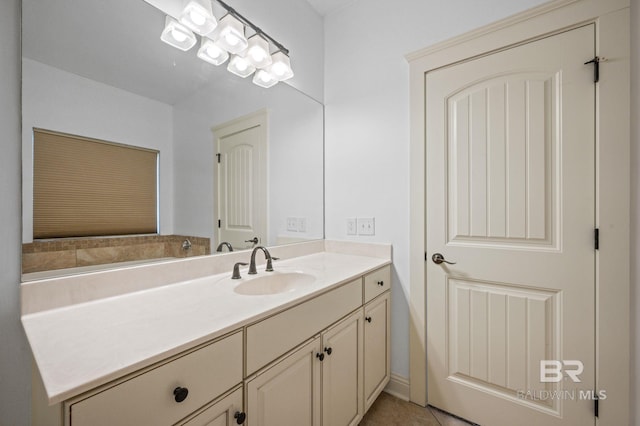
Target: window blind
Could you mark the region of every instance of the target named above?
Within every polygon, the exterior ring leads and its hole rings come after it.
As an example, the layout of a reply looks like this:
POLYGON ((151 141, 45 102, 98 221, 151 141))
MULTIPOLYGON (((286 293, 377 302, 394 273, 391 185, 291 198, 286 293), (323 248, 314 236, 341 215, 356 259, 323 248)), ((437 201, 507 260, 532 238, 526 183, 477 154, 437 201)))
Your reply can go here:
POLYGON ((33 222, 34 239, 69 237, 99 236, 157 233, 157 151, 38 129, 34 129, 33 222))

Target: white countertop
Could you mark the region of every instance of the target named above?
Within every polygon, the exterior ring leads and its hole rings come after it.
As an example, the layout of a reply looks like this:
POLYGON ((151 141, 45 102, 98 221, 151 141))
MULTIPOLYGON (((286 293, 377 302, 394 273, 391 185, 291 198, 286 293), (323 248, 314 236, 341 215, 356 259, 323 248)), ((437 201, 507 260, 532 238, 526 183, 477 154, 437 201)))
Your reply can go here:
POLYGON ((241 270, 243 279, 231 281, 229 272, 139 291, 24 315, 22 322, 51 405, 60 402, 217 337, 317 295, 366 273, 391 263, 390 258, 384 258, 326 252, 322 252, 273 263, 275 272, 300 271, 313 275, 317 279, 312 284, 288 292, 261 296, 235 294, 233 288, 249 279, 267 274, 261 265, 256 276, 246 275, 246 268, 241 270))

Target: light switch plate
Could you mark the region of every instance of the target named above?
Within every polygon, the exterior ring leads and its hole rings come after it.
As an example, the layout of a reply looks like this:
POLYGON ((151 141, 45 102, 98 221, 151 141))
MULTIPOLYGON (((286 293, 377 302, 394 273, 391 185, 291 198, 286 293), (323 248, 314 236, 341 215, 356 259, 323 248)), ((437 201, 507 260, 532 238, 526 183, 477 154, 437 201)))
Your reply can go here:
POLYGON ((286 225, 287 231, 297 232, 298 230, 298 219, 293 217, 288 217, 286 220, 286 225))
POLYGON ((357 219, 355 218, 347 218, 347 235, 357 235, 357 219))
POLYGON ((358 235, 362 235, 369 236, 375 235, 375 218, 357 218, 357 229, 358 235))

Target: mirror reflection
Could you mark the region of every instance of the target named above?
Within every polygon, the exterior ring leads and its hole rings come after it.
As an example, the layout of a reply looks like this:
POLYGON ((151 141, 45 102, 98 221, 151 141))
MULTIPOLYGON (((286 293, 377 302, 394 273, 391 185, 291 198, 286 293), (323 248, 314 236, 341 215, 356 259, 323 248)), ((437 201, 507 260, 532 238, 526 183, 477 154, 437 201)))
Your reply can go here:
MULTIPOLYGON (((197 58, 195 51, 183 52, 159 41, 166 15, 143 1, 115 0, 107 2, 99 0, 23 0, 23 280, 83 272, 100 268, 198 255, 251 248, 256 244, 273 245, 323 238, 323 105, 283 82, 267 89, 227 72, 226 64, 216 67, 197 58), (120 146, 134 147, 157 152, 157 233, 123 235, 97 231, 90 235, 38 239, 34 231, 34 210, 44 195, 33 187, 38 178, 34 154, 34 129, 120 146)), ((89 161, 75 160, 86 175, 73 185, 64 174, 47 175, 46 181, 71 192, 98 179, 99 174, 89 161)), ((94 195, 105 193, 106 189, 88 189, 85 200, 70 206, 71 220, 84 216, 83 204, 96 203, 94 195)), ((44 217, 53 218, 55 214, 45 211, 44 217)), ((130 186, 139 187, 135 177, 130 186)))

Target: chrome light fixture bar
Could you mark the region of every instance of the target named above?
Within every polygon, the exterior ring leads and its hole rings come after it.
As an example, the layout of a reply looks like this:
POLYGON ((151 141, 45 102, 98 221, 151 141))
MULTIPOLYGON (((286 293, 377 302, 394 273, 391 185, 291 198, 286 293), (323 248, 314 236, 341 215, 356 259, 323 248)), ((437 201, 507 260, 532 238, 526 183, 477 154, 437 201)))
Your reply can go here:
POLYGON ((267 88, 293 77, 289 56, 289 50, 250 21, 222 0, 215 0, 227 13, 218 22, 213 14, 212 0, 144 0, 167 14, 164 29, 161 36, 162 41, 184 51, 191 49, 197 42, 196 34, 202 37, 197 56, 208 63, 218 66, 224 63, 231 56, 227 69, 234 74, 244 78, 254 73, 253 82, 258 86, 267 88), (248 39, 245 34, 246 28, 250 28, 254 32, 248 39), (274 53, 271 53, 271 45, 275 46, 274 53))

